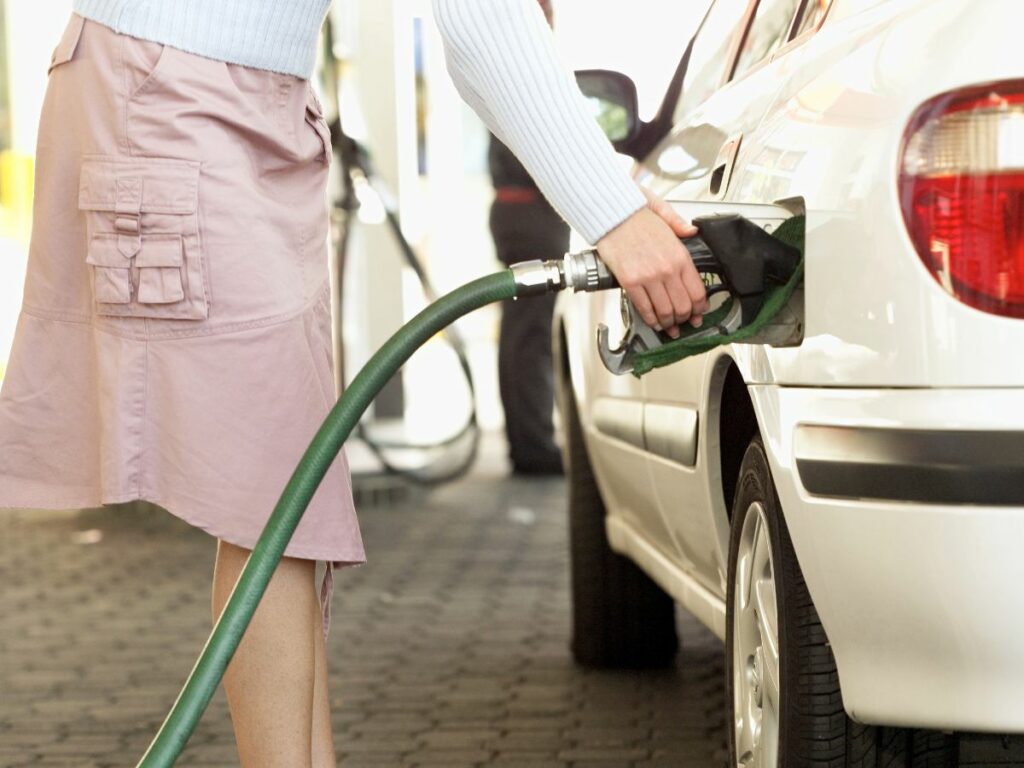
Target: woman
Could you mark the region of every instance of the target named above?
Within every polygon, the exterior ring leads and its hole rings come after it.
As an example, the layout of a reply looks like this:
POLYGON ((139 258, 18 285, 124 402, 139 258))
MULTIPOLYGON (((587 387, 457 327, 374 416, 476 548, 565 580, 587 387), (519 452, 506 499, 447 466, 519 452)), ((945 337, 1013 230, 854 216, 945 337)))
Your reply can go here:
MULTIPOLYGON (((328 230, 325 187, 330 154, 328 130, 310 85, 318 33, 330 0, 235 0, 231 3, 184 3, 179 0, 74 0, 75 11, 53 56, 39 132, 34 222, 22 310, 0 402, 0 507, 78 508, 145 498, 218 538, 212 613, 217 616, 289 475, 334 401, 326 243, 328 230)), ((588 115, 571 78, 557 63, 550 35, 535 0, 436 0, 435 8, 456 83, 494 132, 516 152, 564 217, 594 243, 650 321, 670 329, 706 310, 703 287, 677 237, 689 230, 662 204, 653 213, 588 115)), ((334 766, 323 650, 332 567, 364 561, 345 460, 341 455, 312 501, 224 678, 242 764, 246 766, 334 766), (329 563, 319 607, 313 585, 315 560, 329 563)))

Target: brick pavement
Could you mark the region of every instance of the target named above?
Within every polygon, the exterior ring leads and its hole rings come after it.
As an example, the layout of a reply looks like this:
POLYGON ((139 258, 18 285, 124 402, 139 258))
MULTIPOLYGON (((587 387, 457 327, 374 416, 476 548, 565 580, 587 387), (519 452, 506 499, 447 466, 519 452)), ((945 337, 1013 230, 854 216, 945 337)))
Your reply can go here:
MULTIPOLYGON (((676 668, 658 673, 600 673, 578 669, 568 656, 568 601, 563 483, 559 480, 511 480, 492 461, 460 483, 361 511, 370 565, 338 573, 329 650, 336 739, 343 766, 519 767, 703 768, 723 766, 724 720, 721 643, 689 619, 680 620, 685 646, 676 668)), ((211 539, 154 507, 132 505, 77 512, 0 513, 0 766, 133 766, 172 702, 208 632, 208 592, 214 552, 211 539)), ((237 766, 224 695, 218 693, 179 764, 185 766, 237 766)))

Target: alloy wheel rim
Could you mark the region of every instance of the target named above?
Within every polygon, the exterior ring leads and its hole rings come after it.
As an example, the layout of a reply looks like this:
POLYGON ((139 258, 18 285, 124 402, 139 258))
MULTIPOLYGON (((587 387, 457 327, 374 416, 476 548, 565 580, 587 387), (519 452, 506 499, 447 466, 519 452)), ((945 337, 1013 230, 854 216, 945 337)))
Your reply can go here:
POLYGON ((777 599, 774 570, 766 512, 761 502, 754 502, 747 508, 741 532, 735 570, 732 662, 734 731, 737 768, 778 768, 780 681, 777 599))

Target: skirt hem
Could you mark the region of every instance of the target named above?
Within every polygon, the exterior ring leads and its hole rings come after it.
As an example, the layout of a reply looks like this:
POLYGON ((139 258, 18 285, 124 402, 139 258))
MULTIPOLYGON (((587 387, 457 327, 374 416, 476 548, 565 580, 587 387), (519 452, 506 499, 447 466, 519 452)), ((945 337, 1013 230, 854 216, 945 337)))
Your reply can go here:
MULTIPOLYGON (((34 498, 0 502, 0 510, 68 510, 91 509, 112 505, 143 501, 156 505, 179 520, 216 538, 239 547, 251 550, 255 546, 255 542, 233 534, 225 534, 215 530, 216 526, 195 521, 176 511, 173 506, 152 496, 141 498, 134 494, 126 494, 120 496, 104 497, 101 501, 94 496, 47 499, 34 498)), ((353 567, 366 564, 365 554, 358 554, 350 551, 339 554, 304 547, 292 548, 290 544, 286 549, 283 556, 293 558, 329 562, 336 568, 353 567)))

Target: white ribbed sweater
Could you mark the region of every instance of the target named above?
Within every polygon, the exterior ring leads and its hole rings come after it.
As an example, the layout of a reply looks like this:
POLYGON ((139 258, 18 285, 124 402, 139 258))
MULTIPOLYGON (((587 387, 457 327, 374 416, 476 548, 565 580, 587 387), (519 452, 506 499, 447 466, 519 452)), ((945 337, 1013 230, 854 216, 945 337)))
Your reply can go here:
MULTIPOLYGON (((618 162, 612 148, 591 116, 573 78, 557 57, 553 39, 536 0, 433 0, 436 19, 444 41, 449 71, 461 95, 472 106, 491 130, 516 154, 560 214, 591 244, 646 204, 643 195, 618 162)), ((318 34, 331 0, 74 0, 74 12, 126 34, 157 42, 214 59, 309 78, 315 64, 318 34)))

